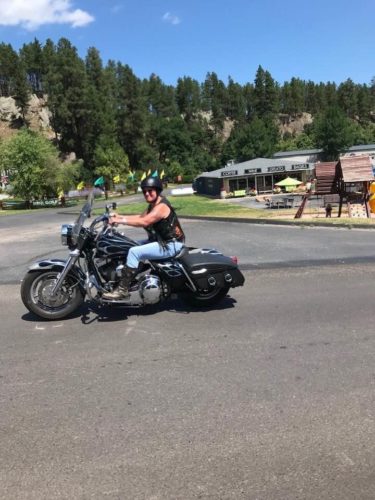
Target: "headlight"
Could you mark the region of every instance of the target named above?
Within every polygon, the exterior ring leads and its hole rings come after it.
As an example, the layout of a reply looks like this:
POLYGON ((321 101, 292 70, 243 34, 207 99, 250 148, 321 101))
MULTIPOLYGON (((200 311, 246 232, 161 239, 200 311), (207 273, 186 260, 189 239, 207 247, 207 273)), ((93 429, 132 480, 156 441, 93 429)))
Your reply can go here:
POLYGON ((62 245, 67 246, 71 246, 72 244, 72 225, 67 224, 63 224, 61 228, 61 241, 62 245))

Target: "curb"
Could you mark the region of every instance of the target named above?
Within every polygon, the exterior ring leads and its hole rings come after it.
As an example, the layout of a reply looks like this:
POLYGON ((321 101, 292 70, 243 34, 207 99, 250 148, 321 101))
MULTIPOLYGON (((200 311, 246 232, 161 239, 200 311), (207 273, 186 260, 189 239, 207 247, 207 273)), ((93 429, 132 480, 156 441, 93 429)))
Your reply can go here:
POLYGON ((202 220, 220 222, 233 222, 242 223, 259 224, 268 225, 291 226, 304 228, 305 227, 320 227, 338 229, 364 229, 373 230, 375 229, 375 225, 365 225, 355 223, 347 224, 338 224, 332 223, 328 224, 321 222, 303 220, 299 221, 275 220, 264 219, 248 218, 219 217, 199 216, 187 216, 181 215, 178 219, 195 220, 202 220))

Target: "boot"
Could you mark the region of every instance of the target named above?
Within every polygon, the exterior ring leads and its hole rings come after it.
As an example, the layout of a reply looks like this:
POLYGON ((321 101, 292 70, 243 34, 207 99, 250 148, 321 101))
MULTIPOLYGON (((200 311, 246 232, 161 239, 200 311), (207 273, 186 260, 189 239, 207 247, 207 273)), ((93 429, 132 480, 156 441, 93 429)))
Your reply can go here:
POLYGON ((122 271, 122 275, 118 287, 114 291, 110 292, 105 292, 102 294, 102 298, 112 300, 120 299, 129 297, 128 287, 134 277, 137 273, 138 269, 131 268, 127 266, 125 266, 122 271))

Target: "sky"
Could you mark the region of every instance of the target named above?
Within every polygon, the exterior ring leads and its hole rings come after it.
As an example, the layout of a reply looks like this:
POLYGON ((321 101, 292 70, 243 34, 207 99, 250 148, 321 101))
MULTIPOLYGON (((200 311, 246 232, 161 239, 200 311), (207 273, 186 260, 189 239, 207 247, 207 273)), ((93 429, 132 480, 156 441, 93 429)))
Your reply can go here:
POLYGON ((56 42, 62 37, 68 38, 84 59, 89 47, 97 47, 105 65, 109 59, 129 65, 138 78, 147 78, 154 73, 165 83, 175 85, 179 77, 189 76, 203 83, 208 72, 214 72, 227 84, 229 75, 237 84, 253 83, 258 66, 268 71, 280 85, 294 77, 315 82, 334 82, 339 84, 350 78, 356 83, 370 84, 375 75, 375 0, 132 0, 0 0, 0 42, 11 44, 15 51, 36 38, 43 45, 48 38, 56 42))

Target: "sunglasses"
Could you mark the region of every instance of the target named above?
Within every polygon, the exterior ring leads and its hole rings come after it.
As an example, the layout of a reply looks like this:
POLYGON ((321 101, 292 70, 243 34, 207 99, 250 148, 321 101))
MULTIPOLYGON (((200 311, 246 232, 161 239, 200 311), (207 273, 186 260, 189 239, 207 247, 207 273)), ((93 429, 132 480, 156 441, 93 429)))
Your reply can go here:
POLYGON ((143 193, 144 195, 153 193, 155 190, 156 189, 150 188, 148 189, 143 189, 143 193))

